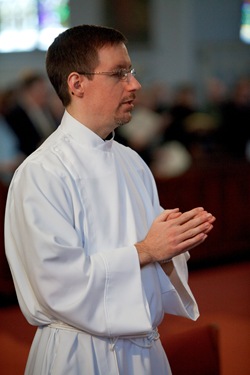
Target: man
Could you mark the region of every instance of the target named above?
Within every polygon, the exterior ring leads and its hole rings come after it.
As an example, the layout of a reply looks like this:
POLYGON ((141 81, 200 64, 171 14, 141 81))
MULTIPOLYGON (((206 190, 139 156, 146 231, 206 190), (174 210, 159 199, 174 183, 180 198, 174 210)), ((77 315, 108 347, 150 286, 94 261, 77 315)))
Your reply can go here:
POLYGON ((178 209, 161 210, 153 177, 142 160, 134 151, 114 141, 114 129, 130 121, 136 92, 141 87, 135 76, 125 43, 125 37, 116 30, 98 26, 84 25, 69 29, 57 37, 48 50, 46 62, 48 75, 66 110, 59 127, 17 170, 10 187, 6 213, 6 251, 13 276, 21 309, 30 324, 38 326, 26 368, 26 375, 57 375, 170 374, 171 370, 156 330, 166 312, 195 319, 199 316, 196 303, 187 283, 187 267, 188 251, 205 240, 215 218, 201 207, 182 214, 178 209))

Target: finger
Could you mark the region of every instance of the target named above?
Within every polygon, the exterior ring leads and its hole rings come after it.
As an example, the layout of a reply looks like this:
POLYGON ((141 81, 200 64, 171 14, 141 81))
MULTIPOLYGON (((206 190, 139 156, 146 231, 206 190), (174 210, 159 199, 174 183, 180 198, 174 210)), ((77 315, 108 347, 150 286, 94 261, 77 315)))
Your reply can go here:
POLYGON ((201 207, 197 207, 189 211, 184 212, 180 217, 178 221, 178 224, 181 225, 189 221, 197 216, 198 217, 205 212, 207 212, 203 210, 205 209, 201 207))
MULTIPOLYGON (((188 227, 190 226, 190 222, 181 227, 185 229, 181 235, 180 236, 181 240, 184 241, 190 238, 192 238, 200 234, 206 234, 212 229, 212 225, 208 222, 206 221, 196 226, 188 227)), ((195 222, 195 219, 191 221, 195 222)))
POLYGON ((196 247, 204 242, 208 236, 206 235, 208 234, 200 234, 200 235, 194 238, 190 239, 186 241, 185 246, 187 247, 187 251, 188 251, 194 248, 195 247, 196 247))
POLYGON ((208 220, 211 225, 216 219, 217 218, 212 215, 212 217, 208 220))
POLYGON ((168 221, 171 220, 175 219, 182 215, 182 213, 180 212, 173 212, 172 214, 171 212, 167 218, 168 221))
POLYGON ((207 234, 208 233, 213 229, 213 225, 211 224, 210 223, 210 227, 206 230, 203 232, 207 234))
POLYGON ((186 239, 186 240, 181 242, 178 247, 178 251, 179 253, 183 252, 188 251, 204 242, 208 236, 206 233, 200 233, 195 236, 191 238, 186 239))
POLYGON ((208 227, 214 220, 212 214, 205 211, 204 212, 198 215, 197 215, 193 218, 192 218, 188 221, 182 224, 183 228, 187 230, 190 228, 199 226, 203 224, 203 223, 207 225, 208 227))
POLYGON ((210 221, 211 223, 215 221, 217 219, 213 216, 215 215, 213 215, 207 211, 204 210, 203 212, 201 211, 202 212, 198 212, 197 216, 196 214, 197 217, 205 214, 211 215, 209 219, 209 223, 210 221))
POLYGON ((167 220, 169 215, 173 213, 175 213, 179 212, 179 208, 176 208, 172 209, 164 210, 155 220, 155 222, 163 222, 167 220))

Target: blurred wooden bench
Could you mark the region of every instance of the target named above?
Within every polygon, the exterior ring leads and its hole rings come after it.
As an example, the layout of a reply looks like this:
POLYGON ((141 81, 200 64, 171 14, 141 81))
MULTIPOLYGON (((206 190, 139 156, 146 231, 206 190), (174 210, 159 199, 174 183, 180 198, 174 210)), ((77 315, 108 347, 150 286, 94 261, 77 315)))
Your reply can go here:
POLYGON ((191 250, 191 258, 189 263, 192 268, 213 264, 222 263, 233 260, 249 258, 250 242, 250 232, 249 228, 250 218, 250 163, 228 159, 228 160, 213 162, 204 162, 193 166, 184 174, 178 177, 165 179, 166 178, 157 178, 156 181, 159 193, 161 204, 164 208, 170 208, 179 207, 181 211, 189 210, 197 206, 202 206, 216 216, 216 220, 213 230, 206 241, 200 246, 191 250))
POLYGON ((207 325, 174 334, 168 335, 164 335, 164 323, 159 328, 162 344, 167 355, 173 375, 219 375, 220 373, 219 331, 217 327, 213 325, 207 325))

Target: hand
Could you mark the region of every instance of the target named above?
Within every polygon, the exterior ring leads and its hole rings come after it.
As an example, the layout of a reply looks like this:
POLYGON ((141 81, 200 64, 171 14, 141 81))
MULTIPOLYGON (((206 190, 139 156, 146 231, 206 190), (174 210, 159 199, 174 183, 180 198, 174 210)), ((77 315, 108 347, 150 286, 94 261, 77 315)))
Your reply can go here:
POLYGON ((207 237, 207 235, 213 227, 212 223, 215 221, 215 217, 206 211, 200 206, 189 211, 182 213, 178 209, 166 210, 155 219, 144 240, 136 244, 135 245, 137 249, 141 266, 157 261, 160 262, 167 259, 171 259, 175 256, 190 250, 194 247, 202 243, 207 237))

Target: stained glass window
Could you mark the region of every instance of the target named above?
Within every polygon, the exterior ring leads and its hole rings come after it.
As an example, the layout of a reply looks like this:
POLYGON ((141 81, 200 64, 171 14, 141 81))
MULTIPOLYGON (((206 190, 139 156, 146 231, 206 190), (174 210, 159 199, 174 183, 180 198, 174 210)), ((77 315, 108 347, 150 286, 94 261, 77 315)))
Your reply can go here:
POLYGON ((240 39, 244 42, 250 44, 250 0, 246 1, 244 1, 242 2, 241 11, 241 18, 240 35, 240 39))
POLYGON ((70 20, 69 0, 0 0, 0 52, 7 52, 30 51, 35 49, 46 50, 56 36, 70 26, 69 24, 70 20))

